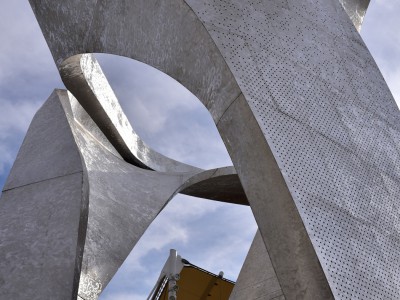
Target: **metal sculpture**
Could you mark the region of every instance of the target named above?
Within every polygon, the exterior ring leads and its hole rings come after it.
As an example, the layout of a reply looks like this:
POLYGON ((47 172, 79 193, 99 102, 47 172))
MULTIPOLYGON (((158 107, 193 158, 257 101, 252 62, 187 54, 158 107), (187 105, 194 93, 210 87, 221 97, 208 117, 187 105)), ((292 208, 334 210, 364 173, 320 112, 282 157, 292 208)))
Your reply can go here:
POLYGON ((226 201, 233 197, 237 203, 249 203, 260 228, 232 296, 241 299, 240 286, 248 288, 247 299, 398 299, 400 295, 398 186, 400 181, 398 142, 400 134, 399 112, 387 86, 358 32, 369 1, 361 0, 264 0, 233 1, 203 0, 67 1, 29 0, 66 86, 74 96, 64 91, 55 92, 33 121, 4 191, 0 209, 0 225, 4 234, 1 251, 20 261, 26 272, 11 262, 2 262, 1 270, 9 276, 0 290, 8 298, 23 299, 23 291, 17 292, 17 285, 22 284, 45 299, 57 290, 59 300, 78 296, 86 300, 96 298, 150 222, 174 194, 180 190, 226 201), (87 53, 100 52, 126 56, 146 63, 170 75, 195 94, 210 112, 235 166, 238 178, 231 169, 204 171, 171 160, 151 150, 139 140, 123 117, 97 64, 87 53), (25 210, 26 205, 52 201, 51 195, 58 195, 69 179, 68 201, 55 201, 47 213, 25 210), (244 273, 255 261, 266 269, 260 288, 244 273), (33 238, 20 219, 33 221, 48 216, 33 238), (64 225, 53 232, 51 224, 54 209, 57 213, 68 212, 64 225), (31 275, 46 267, 53 275, 45 285, 31 275), (121 238, 116 232, 132 221, 138 227, 121 238), (63 136, 63 147, 47 143, 52 135, 63 136), (43 246, 49 240, 57 242, 44 250, 33 245, 38 239, 43 246), (234 195, 224 195, 225 183, 231 183, 234 195), (152 193, 151 199, 142 197, 145 190, 152 193))
POLYGON ((79 91, 88 93, 81 99, 91 100, 90 87, 97 93, 101 92, 97 99, 100 107, 85 110, 69 92, 60 90, 54 92, 35 116, 4 188, 1 205, 1 226, 4 231, 4 254, 9 258, 1 263, 3 272, 7 272, 7 278, 0 292, 0 296, 15 299, 26 299, 35 290, 34 299, 66 299, 75 298, 87 300, 96 299, 113 276, 151 222, 174 195, 179 192, 221 201, 235 201, 240 204, 248 204, 234 169, 230 167, 205 171, 169 159, 147 147, 133 131, 97 63, 90 55, 82 55, 78 61, 92 68, 86 69, 90 86, 81 86, 79 91), (16 290, 15 283, 27 280, 33 286, 16 290), (100 117, 103 126, 110 128, 106 136, 95 122, 100 117), (132 155, 140 162, 127 162, 122 155, 132 155), (132 152, 116 151, 124 146, 132 152), (87 112, 97 115, 91 119, 87 112), (43 276, 32 276, 40 272, 43 276), (7 247, 9 242, 13 248, 7 247))

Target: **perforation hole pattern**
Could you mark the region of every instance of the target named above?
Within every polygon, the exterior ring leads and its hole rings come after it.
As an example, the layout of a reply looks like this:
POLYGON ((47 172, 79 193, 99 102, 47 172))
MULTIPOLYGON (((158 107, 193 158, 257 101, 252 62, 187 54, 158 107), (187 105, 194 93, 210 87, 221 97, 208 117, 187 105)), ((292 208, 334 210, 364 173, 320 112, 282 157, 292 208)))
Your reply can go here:
POLYGON ((189 0, 189 4, 205 25, 230 67, 264 134, 284 175, 287 184, 314 246, 336 299, 357 299, 361 300, 400 299, 400 224, 399 220, 400 170, 400 113, 374 61, 350 20, 337 0, 209 0, 201 1, 189 0))

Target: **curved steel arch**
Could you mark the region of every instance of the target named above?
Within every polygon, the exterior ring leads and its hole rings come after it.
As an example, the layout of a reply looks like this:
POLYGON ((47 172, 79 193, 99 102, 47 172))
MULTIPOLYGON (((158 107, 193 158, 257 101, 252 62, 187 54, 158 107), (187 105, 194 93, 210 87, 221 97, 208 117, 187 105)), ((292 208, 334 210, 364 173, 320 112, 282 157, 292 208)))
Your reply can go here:
POLYGON ((210 112, 227 147, 254 214, 284 298, 289 299, 356 299, 399 298, 399 218, 397 198, 400 179, 398 144, 400 129, 398 109, 376 65, 341 4, 349 1, 310 1, 305 0, 227 1, 208 0, 136 1, 74 0, 64 3, 30 0, 54 58, 59 67, 70 57, 81 53, 102 52, 131 57, 157 68, 179 81, 201 100, 210 112))
POLYGON ((60 73, 63 80, 70 92, 74 94, 76 98, 122 157, 126 161, 142 168, 163 172, 199 172, 201 169, 181 163, 166 157, 150 148, 140 137, 134 130, 119 103, 96 59, 91 55, 86 54, 84 55, 76 55, 64 61, 60 67, 60 73))
MULTIPOLYGON (((64 60, 79 53, 94 52, 107 53, 129 57, 141 61, 162 71, 181 83, 199 99, 210 112, 226 145, 240 177, 266 245, 270 252, 272 262, 287 298, 292 298, 305 292, 310 297, 328 299, 331 295, 330 289, 295 204, 255 117, 242 92, 244 87, 247 93, 252 92, 246 88, 241 75, 235 79, 231 64, 236 65, 225 57, 231 50, 239 54, 242 46, 232 39, 232 48, 215 44, 216 29, 208 28, 206 21, 201 20, 202 13, 199 8, 213 7, 211 3, 187 3, 183 1, 137 1, 129 3, 112 1, 87 2, 84 6, 78 2, 60 3, 56 10, 42 2, 38 5, 35 1, 30 1, 57 65, 62 69, 64 60), (63 26, 62 30, 55 24, 45 21, 50 11, 63 26), (230 142, 236 140, 234 151, 240 151, 235 155, 231 148, 230 142), (236 80, 241 78, 244 86, 240 88, 236 80), (79 20, 80 27, 76 28, 74 20, 79 20), (277 236, 288 236, 284 241, 277 236), (298 251, 300 237, 302 250, 298 251), (282 218, 291 222, 281 222, 282 218)), ((231 3, 226 8, 240 10, 252 5, 231 3)), ((244 16, 241 12, 233 22, 238 21, 244 16)), ((209 18, 213 14, 204 13, 202 17, 209 18)), ((224 31, 229 32, 225 24, 221 22, 224 31)), ((71 89, 68 82, 64 80, 67 88, 71 89)))
POLYGON ((84 299, 95 299, 108 283, 152 220, 174 195, 180 192, 189 195, 233 203, 248 205, 247 199, 233 166, 205 171, 173 160, 158 153, 147 146, 133 130, 96 60, 90 55, 78 55, 66 60, 60 67, 62 77, 71 92, 75 94, 82 107, 73 99, 60 101, 70 108, 74 117, 70 122, 78 136, 77 141, 81 139, 86 141, 78 143, 87 169, 89 186, 93 192, 89 192, 89 212, 83 254, 81 277, 78 295, 84 299), (106 214, 117 214, 121 223, 118 228, 110 227, 106 214), (146 170, 139 170, 124 163, 110 153, 114 150, 126 161, 146 170), (102 142, 99 146, 88 135, 81 132, 80 126, 85 129, 102 142), (118 205, 113 205, 107 202, 103 195, 109 196, 114 193, 113 199, 118 199, 118 205), (132 198, 131 203, 122 203, 125 197, 132 198), (146 219, 143 215, 149 210, 154 212, 146 219), (157 204, 148 201, 152 198, 160 199, 157 204), (132 226, 139 229, 129 230, 123 229, 132 226), (147 200, 139 207, 138 201, 147 200), (72 125, 75 121, 80 127, 72 125), (98 217, 100 211, 103 217, 98 217), (104 135, 97 130, 97 126, 104 135), (90 287, 96 287, 93 291, 90 287))
POLYGON ((1 262, 1 275, 6 276, 0 291, 0 298, 23 299, 66 299, 79 297, 86 300, 96 299, 114 275, 149 225, 175 194, 181 192, 199 197, 197 185, 202 187, 202 197, 222 201, 249 205, 233 167, 203 171, 196 168, 186 172, 159 172, 138 167, 124 161, 120 155, 73 96, 65 90, 59 90, 54 92, 34 117, 4 189, 0 204, 0 224, 4 233, 0 247, 1 253, 10 258, 1 262), (62 141, 48 146, 50 140, 62 141), (19 283, 25 283, 23 289, 18 288, 19 283), (29 230, 25 229, 24 221, 29 225, 29 230), (229 189, 224 191, 221 186, 229 189))

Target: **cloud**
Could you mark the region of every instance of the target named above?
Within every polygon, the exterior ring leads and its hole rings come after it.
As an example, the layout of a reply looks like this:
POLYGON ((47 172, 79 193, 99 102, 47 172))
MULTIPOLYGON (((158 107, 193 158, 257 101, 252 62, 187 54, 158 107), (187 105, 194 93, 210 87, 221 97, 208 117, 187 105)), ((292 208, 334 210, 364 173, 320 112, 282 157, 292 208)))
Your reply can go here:
POLYGON ((369 9, 372 9, 382 11, 380 12, 394 9, 399 6, 394 1, 380 0, 371 1, 371 2, 369 6, 369 9))
POLYGON ((221 203, 182 195, 178 195, 163 211, 146 232, 114 278, 110 285, 104 292, 105 299, 110 295, 122 290, 128 290, 138 292, 149 293, 156 282, 159 275, 169 254, 171 248, 177 249, 179 254, 192 263, 215 273, 223 270, 227 278, 236 279, 256 230, 256 225, 249 208, 221 203))
POLYGON ((147 298, 148 294, 129 293, 125 292, 118 292, 111 295, 106 296, 102 297, 102 300, 143 300, 147 298))
POLYGON ((0 99, 2 107, 0 111, 0 140, 4 139, 16 134, 20 134, 26 132, 29 125, 33 116, 38 109, 41 103, 37 102, 28 101, 12 102, 7 99, 0 99))
POLYGON ((213 222, 215 223, 208 228, 204 232, 211 232, 215 226, 221 227, 214 230, 216 235, 210 235, 210 241, 212 241, 208 247, 205 247, 205 251, 201 253, 200 257, 196 258, 201 267, 217 274, 219 271, 223 271, 225 277, 235 281, 238 275, 245 257, 246 256, 257 229, 257 226, 249 208, 242 207, 234 205, 225 205, 221 207, 215 215, 219 220, 213 222))
MULTIPOLYGON (((1 141, 0 146, 0 176, 6 172, 6 170, 8 170, 12 163, 15 157, 14 155, 14 151, 13 151, 6 146, 8 144, 4 144, 3 141, 0 140, 1 141)), ((1 180, 0 183, 0 184, 4 184, 1 180)))
MULTIPOLYGON (((12 1, 3 6, 0 12, 0 27, 2 34, 2 43, 0 43, 0 82, 9 81, 15 83, 11 87, 16 87, 15 81, 28 83, 32 76, 47 76, 52 72, 57 72, 49 51, 30 6, 28 1, 12 1)), ((35 85, 29 85, 25 88, 31 89, 35 89, 35 85)), ((43 87, 47 83, 43 83, 39 86, 43 87)))
MULTIPOLYGON (((11 102, 8 100, 0 98, 1 107, 0 114, 0 177, 4 177, 4 173, 8 172, 9 169, 14 161, 19 144, 22 142, 23 136, 27 129, 32 117, 38 108, 40 104, 36 102, 30 102, 26 101, 18 102, 11 102)), ((0 183, 4 183, 1 180, 0 183)))
POLYGON ((400 10, 400 4, 395 1, 371 1, 370 5, 365 18, 361 34, 389 87, 399 106, 400 100, 400 91, 399 87, 400 71, 400 66, 395 62, 400 62, 400 37, 396 29, 399 24, 398 17, 398 13, 400 10))
POLYGON ((175 111, 189 112, 198 109, 201 105, 199 101, 185 88, 169 76, 154 68, 140 62, 124 57, 106 54, 96 54, 96 57, 99 61, 116 94, 125 110, 126 114, 132 116, 133 125, 140 130, 144 130, 154 134, 160 132, 163 128, 168 117, 175 111))
POLYGON ((2 33, 2 43, 0 43, 0 166, 0 187, 4 185, 5 178, 15 157, 24 135, 35 112, 51 93, 54 88, 63 86, 46 44, 30 7, 28 1, 11 1, 0 6, 0 29, 2 33))
POLYGON ((392 93, 396 101, 398 106, 400 106, 400 84, 399 86, 400 80, 400 67, 396 67, 391 70, 385 72, 384 76, 386 81, 389 86, 392 93))
POLYGON ((197 98, 179 83, 160 71, 134 60, 114 55, 97 55, 96 55, 113 89, 134 129, 138 132, 142 139, 154 149, 171 158, 207 169, 220 166, 233 165, 209 113, 197 98))

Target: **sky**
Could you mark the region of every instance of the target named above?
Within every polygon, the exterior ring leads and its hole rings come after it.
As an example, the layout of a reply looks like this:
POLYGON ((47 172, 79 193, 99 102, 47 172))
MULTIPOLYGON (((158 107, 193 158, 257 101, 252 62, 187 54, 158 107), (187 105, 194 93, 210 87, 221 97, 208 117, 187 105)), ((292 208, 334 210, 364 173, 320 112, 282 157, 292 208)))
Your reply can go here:
MULTIPOLYGON (((256 224, 249 208, 178 195, 171 202, 151 225, 101 296, 100 300, 145 300, 156 281, 171 248, 177 249, 180 255, 194 264, 217 274, 223 270, 227 279, 236 280, 242 264, 256 230, 256 224)), ((133 127, 152 148, 170 157, 205 169, 231 165, 229 156, 208 112, 192 94, 168 76, 144 64, 125 58, 103 54, 96 55, 105 73, 133 127)), ((17 1, 2 1, 0 7, 0 188, 2 188, 33 115, 44 102, 55 88, 64 88, 50 53, 27 0, 17 1)), ((400 26, 400 1, 372 0, 366 16, 361 34, 377 63, 395 98, 400 100, 400 35, 397 31, 400 26)))

